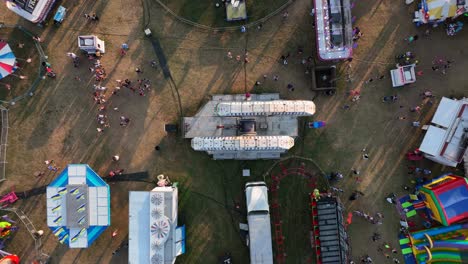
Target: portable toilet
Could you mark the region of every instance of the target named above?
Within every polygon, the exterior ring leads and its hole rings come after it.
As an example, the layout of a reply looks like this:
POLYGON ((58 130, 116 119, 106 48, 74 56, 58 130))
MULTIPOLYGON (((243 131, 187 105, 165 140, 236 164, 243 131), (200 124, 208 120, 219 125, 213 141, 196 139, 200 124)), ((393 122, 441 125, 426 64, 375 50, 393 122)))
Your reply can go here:
POLYGON ((78 39, 78 45, 81 50, 85 51, 89 54, 96 54, 97 52, 101 53, 105 53, 105 43, 96 36, 92 35, 88 35, 84 36, 79 36, 78 39))

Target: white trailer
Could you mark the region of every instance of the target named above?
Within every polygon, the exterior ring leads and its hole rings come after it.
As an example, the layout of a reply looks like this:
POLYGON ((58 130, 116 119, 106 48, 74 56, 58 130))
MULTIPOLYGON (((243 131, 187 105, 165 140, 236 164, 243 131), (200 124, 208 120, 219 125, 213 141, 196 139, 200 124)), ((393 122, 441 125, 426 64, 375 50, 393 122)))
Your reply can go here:
POLYGON ((250 262, 253 264, 273 264, 273 259, 271 230, 269 208, 266 182, 248 182, 245 187, 247 206, 247 217, 249 229, 250 262))
POLYGON ((82 50, 88 53, 88 54, 105 53, 105 42, 94 35, 85 35, 83 36, 78 36, 78 47, 82 50))
POLYGON ((399 87, 408 84, 416 82, 415 66, 417 66, 415 64, 411 64, 409 65, 405 65, 403 66, 397 65, 397 69, 395 69, 391 70, 391 75, 392 83, 393 87, 399 87))

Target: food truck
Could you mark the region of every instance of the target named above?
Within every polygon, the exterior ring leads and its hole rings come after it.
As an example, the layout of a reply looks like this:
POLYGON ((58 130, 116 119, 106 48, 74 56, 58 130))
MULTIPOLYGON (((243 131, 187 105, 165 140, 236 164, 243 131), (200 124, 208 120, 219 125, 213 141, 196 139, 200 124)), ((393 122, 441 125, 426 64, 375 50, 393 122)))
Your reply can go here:
POLYGON ((22 17, 33 23, 40 23, 44 22, 53 6, 56 0, 6 0, 6 4, 7 8, 22 17))
POLYGON ((399 87, 407 84, 414 83, 416 80, 415 68, 415 64, 404 65, 402 66, 398 64, 397 65, 397 69, 395 69, 391 70, 391 75, 392 83, 393 87, 399 87))
POLYGON ((85 35, 83 36, 79 36, 78 39, 78 45, 80 49, 88 54, 96 54, 105 53, 105 45, 104 41, 93 35, 85 35))

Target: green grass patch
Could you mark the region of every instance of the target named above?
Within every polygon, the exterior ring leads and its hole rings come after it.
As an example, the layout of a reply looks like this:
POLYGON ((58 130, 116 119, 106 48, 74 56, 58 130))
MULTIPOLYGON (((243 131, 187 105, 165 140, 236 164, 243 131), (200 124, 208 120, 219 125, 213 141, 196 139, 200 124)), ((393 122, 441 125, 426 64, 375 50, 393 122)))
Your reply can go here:
MULTIPOLYGON (((282 229, 285 240, 286 263, 292 262, 297 263, 315 263, 314 248, 311 247, 310 235, 311 227, 311 218, 310 201, 309 194, 314 190, 309 185, 309 179, 302 175, 292 173, 283 178, 280 182, 278 195, 279 195, 280 212, 282 223, 282 229)), ((286 161, 282 162, 284 168, 290 169, 295 168, 299 168, 304 164, 305 172, 314 176, 317 182, 317 187, 321 190, 325 190, 326 186, 326 182, 319 172, 315 165, 308 161, 300 159, 291 159, 286 161)), ((281 171, 281 166, 277 165, 272 171, 273 174, 279 174, 281 171)), ((276 248, 273 232, 273 247, 276 248)))

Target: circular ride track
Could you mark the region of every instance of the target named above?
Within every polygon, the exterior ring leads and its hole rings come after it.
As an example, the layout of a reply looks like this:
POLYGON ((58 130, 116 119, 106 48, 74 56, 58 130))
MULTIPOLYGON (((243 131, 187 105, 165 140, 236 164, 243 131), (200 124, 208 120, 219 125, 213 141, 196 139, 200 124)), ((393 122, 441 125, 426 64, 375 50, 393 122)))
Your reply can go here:
POLYGON ((42 61, 47 61, 47 58, 39 42, 32 39, 34 35, 23 27, 16 25, 8 25, 0 23, 0 39, 8 44, 16 58, 16 64, 18 68, 16 71, 0 80, 0 103, 13 105, 18 101, 24 98, 32 96, 35 90, 44 76, 44 71, 41 65, 42 61))
POLYGON ((314 259, 311 247, 310 234, 311 229, 310 202, 309 195, 315 189, 322 191, 328 190, 329 184, 322 170, 311 159, 296 157, 292 157, 278 162, 269 169, 264 176, 270 185, 270 201, 271 218, 273 229, 274 246, 276 263, 311 263, 314 259))
MULTIPOLYGON (((293 0, 265 0, 249 1, 241 0, 246 2, 246 7, 247 19, 236 21, 227 21, 225 3, 230 2, 230 0, 218 0, 212 1, 204 0, 200 1, 182 0, 177 1, 169 0, 154 0, 157 3, 177 19, 185 23, 205 29, 217 31, 235 30, 239 29, 242 25, 246 26, 247 28, 259 25, 280 12, 293 2, 293 0)), ((151 4, 152 0, 142 0, 147 1, 151 4)))

